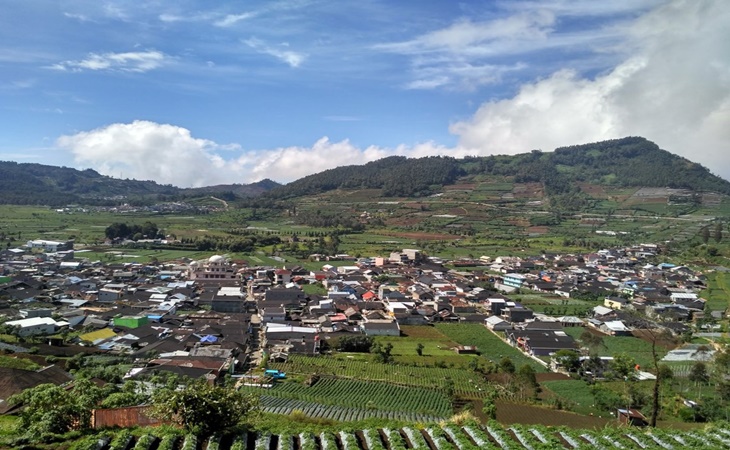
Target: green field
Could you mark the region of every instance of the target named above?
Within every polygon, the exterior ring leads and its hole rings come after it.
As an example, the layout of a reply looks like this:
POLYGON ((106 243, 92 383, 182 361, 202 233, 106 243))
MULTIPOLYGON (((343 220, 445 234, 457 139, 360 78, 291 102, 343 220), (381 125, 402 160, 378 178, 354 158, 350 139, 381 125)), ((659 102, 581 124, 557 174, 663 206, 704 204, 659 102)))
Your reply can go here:
POLYGON ((728 307, 728 303, 730 300, 730 274, 726 272, 716 271, 714 272, 707 273, 707 280, 708 288, 701 293, 702 298, 707 299, 706 307, 713 311, 725 311, 728 307))
MULTIPOLYGON (((651 350, 651 343, 636 337, 630 336, 613 336, 603 335, 603 344, 599 346, 592 348, 590 352, 595 353, 599 356, 613 356, 620 353, 626 353, 631 357, 640 365, 643 370, 647 370, 653 368, 653 360, 651 350)), ((569 327, 565 329, 566 333, 573 336, 577 341, 586 328, 578 327, 569 327)), ((668 350, 663 347, 657 345, 657 352, 659 359, 665 356, 668 350)))
POLYGON ((471 361, 477 357, 473 355, 460 355, 456 353, 455 349, 459 344, 448 337, 435 327, 431 326, 401 326, 401 337, 389 337, 381 336, 374 339, 384 346, 390 343, 393 347, 392 353, 395 363, 422 366, 432 366, 439 364, 450 367, 468 368, 471 361), (422 354, 418 356, 417 349, 419 344, 423 346, 422 354))
POLYGON ((410 412, 438 417, 449 417, 452 413, 451 401, 443 391, 436 389, 430 389, 376 382, 350 380, 326 377, 321 379, 310 387, 302 383, 292 382, 278 382, 271 390, 246 386, 245 390, 261 395, 298 400, 326 405, 361 408, 386 411, 395 411, 410 412))
POLYGON ((540 384, 546 388, 562 400, 565 408, 580 414, 594 414, 605 413, 593 407, 595 400, 589 385, 585 382, 581 380, 557 380, 555 381, 547 381, 540 384))
POLYGON ((544 367, 536 361, 508 344, 481 324, 437 324, 436 328, 447 336, 460 344, 465 345, 477 346, 482 357, 486 358, 497 364, 504 357, 510 357, 517 368, 525 364, 532 366, 535 370, 540 372, 545 371, 544 367))
POLYGON ((467 369, 455 368, 423 367, 377 363, 372 361, 364 361, 355 359, 347 360, 324 356, 314 357, 292 354, 287 363, 270 363, 268 368, 277 369, 290 375, 299 375, 308 376, 313 373, 351 379, 386 382, 400 385, 441 389, 452 385, 455 395, 465 398, 484 398, 492 390, 488 383, 481 374, 467 369))
POLYGON ((8 356, 4 355, 0 355, 0 367, 33 371, 41 368, 42 367, 29 359, 24 358, 8 356))

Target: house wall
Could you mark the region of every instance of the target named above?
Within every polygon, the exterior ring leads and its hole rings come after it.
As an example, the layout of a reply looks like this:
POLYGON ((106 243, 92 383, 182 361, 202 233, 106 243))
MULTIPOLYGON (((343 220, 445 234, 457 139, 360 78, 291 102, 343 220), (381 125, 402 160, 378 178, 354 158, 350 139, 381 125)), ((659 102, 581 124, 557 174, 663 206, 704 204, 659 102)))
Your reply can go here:
POLYGON ((103 290, 99 290, 97 297, 97 301, 102 302, 114 302, 121 299, 121 292, 114 290, 107 290, 101 289, 103 290))
POLYGON ((40 324, 36 325, 23 327, 19 330, 19 336, 27 336, 39 334, 53 334, 56 330, 56 326, 53 324, 40 324))

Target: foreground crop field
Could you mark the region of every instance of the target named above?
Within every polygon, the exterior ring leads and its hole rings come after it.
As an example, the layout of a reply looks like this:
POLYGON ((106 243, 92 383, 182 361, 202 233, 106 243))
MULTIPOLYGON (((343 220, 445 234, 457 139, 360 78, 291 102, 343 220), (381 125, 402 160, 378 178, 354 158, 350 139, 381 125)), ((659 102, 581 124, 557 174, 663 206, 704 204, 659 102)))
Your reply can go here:
POLYGON ((657 429, 645 430, 627 427, 606 427, 600 430, 574 430, 562 428, 526 425, 502 426, 494 422, 481 426, 472 422, 455 423, 443 422, 439 424, 410 425, 392 428, 374 427, 359 429, 274 433, 266 431, 251 431, 236 435, 217 435, 207 436, 185 435, 181 430, 141 429, 132 435, 119 431, 103 431, 75 442, 70 448, 74 450, 109 450, 113 448, 126 448, 135 450, 166 449, 249 450, 399 450, 412 449, 435 450, 510 449, 682 449, 686 448, 715 450, 730 447, 730 430, 726 424, 707 427, 703 430, 683 431, 657 429))

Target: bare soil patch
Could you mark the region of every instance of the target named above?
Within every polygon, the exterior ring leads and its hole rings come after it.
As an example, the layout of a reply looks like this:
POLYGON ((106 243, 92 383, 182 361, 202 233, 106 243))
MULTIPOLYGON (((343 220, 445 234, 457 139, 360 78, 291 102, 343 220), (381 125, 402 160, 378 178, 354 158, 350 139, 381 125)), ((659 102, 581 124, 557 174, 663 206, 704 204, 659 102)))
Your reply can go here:
POLYGON ((541 183, 521 183, 515 185, 512 192, 514 198, 541 198, 544 196, 544 192, 543 187, 541 183))
POLYGON ((456 235, 436 233, 405 232, 404 232, 395 232, 391 233, 383 233, 384 236, 400 237, 402 238, 418 240, 456 240, 460 239, 460 236, 456 235))
POLYGON ((526 231, 531 234, 546 234, 549 230, 549 228, 545 226, 530 226, 532 227, 528 227, 526 231))
POLYGON ((531 405, 500 401, 497 401, 497 420, 506 425, 514 423, 527 424, 540 424, 550 426, 565 426, 573 428, 602 428, 609 423, 609 419, 592 416, 585 416, 563 411, 531 405))

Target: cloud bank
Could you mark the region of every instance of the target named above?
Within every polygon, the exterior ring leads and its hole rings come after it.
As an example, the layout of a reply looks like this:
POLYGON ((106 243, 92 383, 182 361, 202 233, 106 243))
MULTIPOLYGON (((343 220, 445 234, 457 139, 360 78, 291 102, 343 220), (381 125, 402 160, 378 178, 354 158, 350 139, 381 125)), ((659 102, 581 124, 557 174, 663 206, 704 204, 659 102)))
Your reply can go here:
MULTIPOLYGON (((454 156, 522 153, 533 149, 552 150, 557 147, 633 135, 646 137, 665 149, 703 164, 719 175, 730 180, 730 152, 726 149, 730 138, 730 58, 726 48, 730 38, 730 10, 722 0, 712 1, 677 0, 662 5, 636 19, 625 29, 622 47, 627 56, 612 68, 598 75, 587 77, 575 69, 563 68, 545 77, 522 85, 512 97, 484 102, 470 118, 450 124, 449 130, 458 137, 458 144, 451 149, 431 142, 387 148, 374 146, 360 148, 347 141, 333 142, 324 136, 312 145, 258 150, 248 150, 195 137, 186 128, 144 121, 112 125, 59 138, 56 145, 71 152, 79 164, 89 165, 108 175, 145 179, 182 186, 197 186, 221 183, 245 183, 267 178, 285 182, 340 165, 360 164, 390 155, 421 156, 440 154, 454 156)), ((433 50, 457 53, 473 49, 475 43, 494 42, 516 30, 528 37, 536 33, 540 39, 551 28, 552 16, 525 16, 523 21, 503 21, 483 30, 471 23, 465 23, 409 41, 392 50, 421 53, 433 50)), ((304 60, 304 56, 251 39, 245 43, 256 51, 269 54, 295 68, 304 60)), ((438 87, 441 83, 437 71, 414 88, 438 87)))
POLYGON ((726 44, 730 39, 730 11, 722 1, 693 1, 679 0, 662 6, 640 17, 628 30, 625 46, 632 50, 632 55, 608 72, 593 78, 584 78, 572 70, 561 70, 544 79, 523 85, 514 97, 484 103, 470 119, 452 124, 449 130, 460 137, 460 145, 477 149, 480 154, 493 153, 512 154, 534 149, 552 150, 556 147, 633 135, 643 136, 655 142, 662 148, 701 163, 717 174, 730 180, 730 152, 726 151, 730 138, 730 60, 726 44))
POLYGON ((119 123, 72 135, 61 136, 56 142, 57 146, 72 153, 78 164, 92 167, 103 174, 116 177, 150 180, 182 187, 195 187, 225 183, 248 183, 266 178, 287 182, 324 170, 344 165, 361 164, 395 154, 416 157, 439 154, 465 155, 452 149, 429 143, 420 144, 412 147, 400 146, 394 149, 389 149, 373 146, 361 149, 346 141, 332 142, 325 136, 309 147, 294 146, 263 150, 242 151, 238 145, 221 145, 209 140, 193 137, 190 131, 182 127, 148 121, 135 121, 127 124, 119 123))

